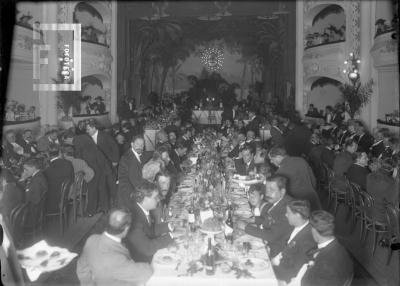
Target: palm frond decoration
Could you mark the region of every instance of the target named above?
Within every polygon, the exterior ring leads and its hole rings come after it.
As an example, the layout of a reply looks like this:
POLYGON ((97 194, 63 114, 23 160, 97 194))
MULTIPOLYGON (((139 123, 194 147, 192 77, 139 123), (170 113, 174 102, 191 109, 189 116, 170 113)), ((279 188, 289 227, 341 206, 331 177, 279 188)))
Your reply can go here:
POLYGON ((346 83, 339 87, 343 95, 345 102, 347 102, 349 110, 347 110, 351 118, 354 118, 355 115, 360 112, 360 109, 366 105, 369 101, 371 95, 373 91, 373 85, 374 83, 372 79, 367 82, 367 83, 363 84, 359 81, 353 84, 346 83))
POLYGON ((319 20, 323 19, 327 16, 331 14, 339 14, 344 12, 343 8, 341 6, 334 4, 332 4, 325 8, 320 11, 314 18, 312 22, 312 26, 313 25, 319 20))

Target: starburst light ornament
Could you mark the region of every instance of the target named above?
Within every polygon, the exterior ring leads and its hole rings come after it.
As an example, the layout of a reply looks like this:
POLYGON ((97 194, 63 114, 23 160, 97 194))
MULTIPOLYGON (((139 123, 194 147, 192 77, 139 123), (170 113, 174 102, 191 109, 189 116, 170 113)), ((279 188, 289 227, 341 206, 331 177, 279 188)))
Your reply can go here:
POLYGON ((223 65, 224 56, 223 51, 219 48, 214 48, 216 47, 212 48, 208 48, 204 50, 201 57, 201 61, 203 65, 207 67, 210 71, 216 71, 221 69, 223 65))

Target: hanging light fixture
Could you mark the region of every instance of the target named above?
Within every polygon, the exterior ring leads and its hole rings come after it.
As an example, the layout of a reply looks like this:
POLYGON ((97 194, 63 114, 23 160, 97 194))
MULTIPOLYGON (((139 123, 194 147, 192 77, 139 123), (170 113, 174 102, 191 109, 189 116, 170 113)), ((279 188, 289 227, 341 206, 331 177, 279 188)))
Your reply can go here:
POLYGON ((349 59, 345 60, 344 63, 346 66, 346 67, 343 71, 344 74, 347 74, 348 77, 353 84, 355 84, 360 77, 359 68, 359 66, 361 62, 352 51, 349 55, 349 59))

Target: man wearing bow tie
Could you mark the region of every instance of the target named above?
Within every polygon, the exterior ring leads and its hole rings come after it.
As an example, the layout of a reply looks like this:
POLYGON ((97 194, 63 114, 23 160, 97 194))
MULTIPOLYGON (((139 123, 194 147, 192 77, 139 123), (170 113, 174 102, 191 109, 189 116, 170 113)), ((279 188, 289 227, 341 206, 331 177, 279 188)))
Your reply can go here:
POLYGON ((353 276, 353 262, 346 250, 337 240, 334 235, 334 219, 333 215, 325 211, 321 210, 312 213, 310 220, 312 235, 318 246, 312 257, 313 263, 309 263, 308 267, 301 280, 301 286, 333 285, 341 286, 353 276))
POLYGON ((157 206, 160 200, 158 186, 147 181, 143 181, 134 194, 136 202, 131 208, 132 214, 132 223, 130 231, 126 238, 127 245, 132 257, 135 262, 151 262, 154 254, 160 249, 164 248, 173 242, 172 229, 173 231, 171 224, 166 222, 157 224, 153 222, 150 215, 150 211, 156 209, 157 206))
POLYGON ((288 282, 294 277, 295 277, 302 266, 305 263, 309 261, 307 254, 309 250, 315 248, 316 244, 313 238, 309 221, 310 213, 310 205, 308 201, 296 200, 288 203, 286 209, 286 216, 290 225, 295 227, 288 237, 287 242, 285 246, 278 255, 275 256, 271 261, 274 267, 275 273, 278 279, 288 282))
POLYGON ((284 238, 291 232, 292 228, 289 224, 287 219, 285 216, 287 202, 291 202, 292 198, 286 194, 287 179, 280 175, 275 175, 266 179, 266 191, 265 196, 270 205, 267 209, 264 219, 261 225, 251 224, 246 225, 245 232, 253 236, 258 237, 266 241, 270 250, 270 256, 273 257, 283 248, 286 242, 284 238))

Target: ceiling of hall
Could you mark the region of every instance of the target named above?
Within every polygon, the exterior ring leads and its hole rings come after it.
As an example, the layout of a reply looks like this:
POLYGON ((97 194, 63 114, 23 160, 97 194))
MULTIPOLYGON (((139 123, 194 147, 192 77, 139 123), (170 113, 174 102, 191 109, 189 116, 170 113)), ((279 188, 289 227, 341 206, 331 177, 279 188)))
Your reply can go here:
POLYGON ((144 17, 151 17, 159 11, 158 9, 163 9, 165 14, 171 17, 188 17, 211 16, 226 11, 233 16, 248 16, 252 15, 259 16, 272 16, 274 11, 279 11, 284 5, 286 10, 290 11, 294 11, 295 1, 159 1, 155 2, 145 1, 128 1, 124 2, 118 2, 118 12, 121 16, 132 19, 144 17))

